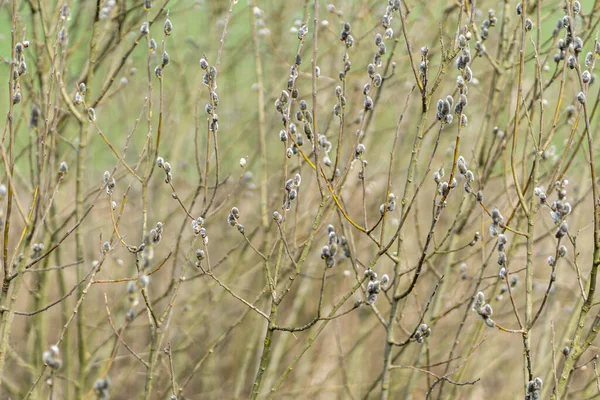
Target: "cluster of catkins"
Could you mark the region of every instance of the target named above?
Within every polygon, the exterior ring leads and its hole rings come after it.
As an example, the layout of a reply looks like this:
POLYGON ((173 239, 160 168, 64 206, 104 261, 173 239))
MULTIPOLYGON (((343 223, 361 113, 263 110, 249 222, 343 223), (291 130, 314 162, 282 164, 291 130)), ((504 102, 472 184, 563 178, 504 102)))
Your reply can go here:
MULTIPOLYGON (((116 0, 108 0, 100 10, 99 17, 100 20, 106 20, 110 18, 113 13, 113 11, 118 10, 116 0)), ((145 0, 145 4, 147 2, 151 4, 151 0, 145 0)))
MULTIPOLYGON (((170 57, 166 51, 163 52, 161 59, 161 63, 155 67, 154 72, 156 77, 160 79, 162 78, 164 68, 170 63, 170 57)), ((163 31, 165 36, 169 36, 172 32, 173 28, 172 22, 167 18, 164 23, 163 27, 163 31)), ((145 21, 140 28, 140 34, 147 36, 149 35, 149 26, 145 21)), ((155 39, 151 38, 148 40, 149 46, 149 51, 154 52, 157 50, 157 45, 155 39)))
POLYGON ((453 120, 452 107, 453 109, 454 99, 450 95, 444 100, 440 99, 437 103, 437 107, 436 118, 440 121, 442 121, 447 124, 451 124, 453 120))
POLYGON ((107 376, 106 377, 97 379, 94 384, 93 389, 98 398, 103 399, 108 399, 110 398, 110 394, 109 390, 111 385, 110 380, 107 376))
POLYGON ((209 127, 211 132, 217 133, 218 129, 218 122, 219 118, 216 112, 219 105, 219 98, 216 90, 217 86, 216 82, 217 76, 217 70, 215 66, 211 66, 206 58, 204 57, 199 60, 201 69, 205 72, 203 76, 203 84, 209 88, 210 96, 210 102, 206 104, 205 109, 206 113, 210 116, 210 123, 209 127))
POLYGON ((469 41, 466 36, 471 37, 470 35, 465 36, 462 33, 459 37, 459 46, 462 52, 457 59, 456 67, 460 72, 456 80, 456 86, 460 93, 457 101, 455 104, 453 97, 449 95, 444 99, 438 100, 437 107, 436 118, 446 124, 451 124, 453 120, 452 110, 457 115, 459 115, 461 127, 466 127, 468 124, 468 119, 463 112, 468 103, 467 95, 468 91, 466 83, 472 81, 473 75, 470 66, 471 60, 471 56, 469 48, 469 41))
POLYGON ((43 352, 42 357, 43 363, 53 370, 57 370, 61 368, 62 364, 62 360, 59 356, 59 349, 57 345, 52 345, 48 350, 43 352))
POLYGON ((394 194, 395 193, 390 193, 388 196, 387 205, 384 203, 380 205, 380 214, 382 215, 386 212, 386 208, 387 208, 387 212, 392 212, 395 210, 396 206, 397 198, 394 194))
POLYGON ((367 71, 371 82, 365 84, 363 88, 364 101, 363 106, 365 111, 372 110, 374 104, 370 94, 373 87, 380 87, 383 81, 382 75, 376 71, 381 65, 381 56, 385 54, 386 48, 384 39, 380 34, 376 34, 375 44, 377 47, 377 52, 375 53, 373 63, 367 65, 367 71))
POLYGON ((233 207, 230 211, 227 218, 227 222, 229 226, 233 227, 237 227, 238 231, 243 234, 244 234, 245 230, 244 226, 238 222, 238 220, 240 216, 239 210, 237 207, 233 207))
POLYGON ((16 58, 15 63, 16 66, 13 70, 13 81, 12 83, 14 91, 12 101, 15 105, 20 103, 22 98, 21 91, 20 83, 19 81, 20 77, 26 73, 27 69, 24 53, 24 49, 29 47, 29 41, 25 41, 23 42, 18 42, 15 46, 15 54, 16 58))
MULTIPOLYGON (((594 76, 590 73, 595 63, 595 59, 600 53, 600 46, 596 42, 595 53, 589 52, 586 54, 585 61, 586 70, 581 71, 578 59, 579 54, 583 51, 583 40, 577 36, 574 37, 573 26, 575 18, 581 11, 581 4, 576 0, 573 4, 573 21, 569 16, 565 5, 565 11, 567 14, 562 19, 558 20, 556 28, 556 35, 564 27, 566 31, 566 35, 564 39, 559 39, 557 44, 559 52, 554 57, 554 61, 558 63, 565 58, 568 49, 571 53, 567 60, 567 66, 571 69, 577 68, 581 75, 581 79, 584 84, 588 84, 594 81, 594 76)), ((583 91, 580 91, 576 97, 579 103, 584 104, 586 99, 583 91)))
POLYGON ((305 100, 301 100, 299 103, 300 110, 296 114, 296 118, 297 122, 301 123, 303 127, 303 130, 308 140, 311 142, 314 136, 313 128, 312 123, 313 125, 313 116, 311 112, 308 108, 308 104, 305 100))
POLYGON ((507 258, 505 250, 506 250, 507 238, 504 234, 498 234, 497 239, 497 243, 496 247, 498 252, 498 257, 497 262, 500 267, 499 276, 503 279, 506 275, 507 258))
POLYGON ((337 234, 334 225, 328 225, 328 244, 324 246, 321 251, 321 258, 325 261, 327 268, 332 268, 335 264, 336 260, 335 258, 341 248, 343 256, 348 257, 350 255, 347 241, 345 237, 337 234))
POLYGON ((204 226, 204 220, 202 217, 198 217, 192 221, 191 226, 195 237, 196 236, 200 235, 202 238, 204 246, 208 245, 208 237, 206 229, 204 226))
POLYGON ((526 393, 525 400, 536 400, 540 399, 541 396, 540 391, 541 391, 543 386, 543 382, 541 378, 540 377, 536 377, 535 379, 528 382, 526 389, 526 393))
POLYGON ((270 30, 266 27, 265 18, 265 12, 261 9, 260 8, 255 6, 253 9, 253 13, 256 19, 256 25, 258 29, 257 33, 259 37, 260 36, 266 36, 270 34, 270 30))
POLYGON ((424 343, 425 339, 431 335, 431 329, 428 325, 423 323, 418 328, 416 332, 414 333, 413 338, 416 342, 420 344, 424 343))
MULTIPOLYGON (((337 101, 333 109, 334 115, 342 119, 343 117, 343 110, 346 105, 346 98, 344 94, 342 86, 337 85, 335 89, 335 93, 337 101)), ((353 47, 354 43, 354 37, 350 34, 351 30, 351 26, 348 22, 344 22, 342 26, 342 30, 340 35, 340 39, 345 45, 347 49, 353 47)), ((339 78, 341 82, 346 78, 346 74, 351 70, 352 64, 350 60, 349 55, 347 51, 345 51, 343 56, 344 66, 344 70, 339 72, 339 78)))
POLYGON ((436 116, 439 121, 449 124, 453 122, 452 108, 455 114, 459 115, 461 127, 466 127, 468 124, 468 119, 463 113, 464 109, 467 105, 467 96, 468 90, 467 83, 473 81, 473 74, 470 66, 472 59, 470 51, 469 43, 471 39, 471 35, 466 26, 461 28, 462 32, 458 38, 458 45, 460 49, 460 54, 456 60, 456 67, 460 72, 456 80, 456 85, 459 92, 459 97, 455 104, 453 97, 448 95, 445 100, 440 99, 437 104, 437 111, 436 116))
POLYGON ((382 25, 385 30, 386 28, 386 36, 390 38, 393 36, 393 32, 390 27, 393 16, 393 11, 399 11, 401 6, 400 0, 388 0, 388 5, 382 18, 382 25))
POLYGON ((462 263, 459 267, 459 272, 460 270, 461 274, 460 276, 462 280, 464 280, 468 278, 467 269, 467 265, 466 263, 462 263))
MULTIPOLYGON (((578 58, 579 54, 583 51, 583 40, 579 37, 575 37, 573 40, 571 51, 572 50, 573 54, 570 54, 567 60, 567 66, 571 69, 575 69, 578 64, 578 58)), ((590 76, 588 74, 587 78, 588 78, 586 83, 589 83, 590 76)), ((561 43, 564 47, 567 44, 561 43)))
MULTIPOLYGON (((286 149, 286 156, 290 159, 293 155, 297 155, 299 153, 299 149, 304 143, 304 136, 297 130, 297 126, 293 122, 289 124, 289 133, 295 137, 295 141, 293 141, 290 147, 286 149)), ((285 143, 288 141, 288 132, 283 128, 280 132, 280 140, 285 143)), ((283 94, 288 92, 282 91, 283 94)))
MULTIPOLYGON (((304 133, 310 142, 314 138, 312 123, 313 123, 313 116, 310 110, 308 110, 308 104, 304 99, 299 102, 300 109, 296 113, 296 119, 303 127, 304 133)), ((289 131, 290 135, 295 136, 295 140, 292 144, 286 151, 286 156, 289 158, 299 153, 299 149, 304 143, 304 138, 302 133, 298 132, 297 126, 293 123, 289 123, 289 131)), ((289 96, 288 92, 284 90, 278 100, 280 104, 275 103, 277 108, 283 107, 280 110, 285 122, 287 118, 285 107, 291 107, 289 104, 289 96)), ((287 142, 288 138, 288 132, 284 129, 280 131, 280 140, 283 142, 287 142)), ((297 92, 297 89, 293 89, 297 92)))
MULTIPOLYGON (((290 99, 290 95, 287 90, 282 90, 280 95, 275 102, 275 107, 277 111, 281 114, 284 121, 284 126, 287 122, 287 112, 291 106, 290 99)), ((297 97, 298 91, 294 87, 296 77, 297 78, 298 74, 296 65, 293 65, 290 73, 290 77, 288 82, 288 86, 291 85, 292 89, 288 89, 293 91, 297 97)), ((280 140, 283 142, 287 142, 288 139, 286 130, 282 130, 280 133, 280 140)), ((294 131, 296 131, 295 127, 294 125, 294 131)))
POLYGON ((590 73, 594 66, 596 58, 600 57, 600 43, 596 43, 595 47, 594 52, 587 52, 585 59, 585 66, 589 69, 583 70, 581 77, 584 84, 593 83, 596 76, 590 73))
POLYGON ((318 143, 321 149, 324 153, 325 154, 323 158, 322 157, 323 162, 326 166, 331 167, 332 163, 329 154, 332 149, 332 144, 327 138, 324 134, 320 134, 318 139, 318 143))
MULTIPOLYGON (((559 258, 566 257, 568 253, 566 246, 562 245, 560 245, 557 252, 557 257, 559 258)), ((550 255, 549 257, 548 255, 547 261, 548 265, 553 268, 556 266, 557 260, 554 256, 550 255)))
POLYGON ((162 239, 162 235, 164 227, 163 223, 159 221, 156 225, 145 238, 143 243, 141 247, 142 253, 142 266, 144 270, 148 268, 151 261, 154 257, 154 250, 153 246, 159 244, 162 239))
POLYGON ((62 25, 61 29, 57 35, 57 40, 60 45, 64 48, 68 43, 68 37, 67 24, 63 22, 70 20, 71 15, 69 6, 64 3, 60 10, 60 21, 62 25))
POLYGON ((459 156, 457 160, 457 168, 459 172, 466 180, 464 187, 465 192, 470 193, 472 192, 471 182, 475 181, 474 180, 474 175, 472 171, 467 168, 467 164, 465 160, 462 156, 459 156))
MULTIPOLYGON (((354 39, 351 33, 351 26, 349 22, 344 22, 342 25, 342 30, 340 34, 340 41, 345 44, 346 49, 351 49, 354 45, 354 39)), ((348 53, 346 51, 343 58, 344 64, 344 70, 339 73, 340 80, 345 79, 346 75, 351 69, 351 64, 348 53)))
POLYGON ((298 192, 301 182, 301 175, 296 173, 293 178, 287 180, 285 186, 285 191, 283 203, 283 207, 286 211, 291 209, 291 202, 297 198, 298 192))
MULTIPOLYGON (((524 24, 525 31, 531 31, 533 28, 533 23, 531 19, 530 18, 526 18, 524 24)), ((516 7, 516 12, 518 16, 521 16, 523 13, 523 5, 522 3, 518 3, 516 7)))
POLYGON ((493 9, 489 9, 488 14, 488 18, 483 21, 480 28, 480 35, 481 41, 477 41, 475 47, 478 55, 482 55, 485 51, 485 46, 484 48, 483 42, 487 40, 489 33, 489 27, 495 27, 497 22, 497 18, 493 9))
POLYGON ((163 229, 163 223, 159 221, 156 225, 155 228, 151 229, 150 234, 150 242, 153 244, 157 244, 161 241, 162 237, 163 229))
MULTIPOLYGON (((596 58, 600 56, 600 42, 595 44, 594 52, 587 52, 585 59, 585 65, 587 69, 581 72, 578 57, 583 50, 583 40, 579 37, 573 37, 573 27, 575 16, 580 13, 581 7, 580 2, 576 1, 573 4, 573 22, 568 14, 558 20, 555 30, 555 36, 564 27, 566 31, 566 35, 564 39, 559 39, 558 44, 559 53, 554 55, 554 61, 558 63, 565 58, 568 48, 572 53, 567 60, 567 64, 570 69, 578 69, 581 73, 581 81, 586 85, 592 83, 596 77, 591 72, 594 66, 596 58)), ((581 91, 576 95, 577 101, 584 106, 586 100, 585 92, 581 91)))
MULTIPOLYGON (((461 93, 467 94, 466 83, 472 82, 473 74, 470 66, 472 59, 470 49, 470 44, 471 36, 466 25, 462 29, 464 33, 461 33, 458 38, 458 46, 461 51, 460 54, 456 60, 456 67, 462 74, 458 75, 463 79, 462 83, 457 76, 457 87, 461 93)), ((455 111, 457 115, 463 109, 459 109, 459 105, 458 103, 455 111)))
POLYGON ((345 109, 346 103, 347 101, 345 96, 344 96, 342 87, 338 85, 335 89, 335 94, 338 100, 334 106, 333 111, 335 116, 342 118, 343 112, 344 107, 345 109))
MULTIPOLYGON (((81 82, 78 87, 78 90, 75 95, 74 101, 74 105, 85 104, 85 96, 87 92, 87 88, 85 83, 81 82)), ((96 113, 94 108, 90 107, 87 110, 88 121, 92 122, 92 123, 96 121, 96 113)))
POLYGON ((157 166, 165 171, 165 183, 171 183, 172 181, 172 168, 170 163, 166 161, 161 157, 157 157, 157 166))
MULTIPOLYGON (((566 201, 567 193, 566 188, 568 184, 568 180, 564 179, 563 181, 555 183, 555 190, 556 190, 558 199, 554 201, 550 204, 551 214, 552 219, 557 225, 561 222, 561 228, 567 215, 569 215, 572 209, 570 203, 566 201)), ((567 229, 565 226, 563 233, 566 233, 567 229)))
MULTIPOLYGON (((363 106, 365 112, 373 109, 374 103, 370 95, 372 88, 380 87, 384 79, 378 71, 378 70, 382 65, 382 57, 386 54, 387 50, 385 42, 393 37, 393 29, 390 27, 394 12, 399 10, 400 4, 400 0, 388 0, 388 5, 382 18, 382 25, 385 30, 384 36, 379 33, 376 34, 374 43, 377 49, 373 57, 372 63, 368 64, 367 71, 370 81, 364 86, 363 91, 364 99, 363 106)), ((345 65, 346 73, 349 69, 348 60, 345 65)), ((344 35, 344 31, 342 31, 342 36, 344 35)))
POLYGON ((497 208, 493 208, 491 212, 492 223, 491 224, 489 230, 491 236, 494 237, 498 236, 500 234, 500 230, 504 228, 504 218, 500 212, 497 208))
POLYGON ((116 186, 116 182, 114 178, 110 172, 109 171, 105 171, 103 175, 103 181, 106 186, 106 193, 110 195, 113 191, 116 186))
POLYGON ((133 281, 129 281, 127 287, 128 298, 129 308, 126 314, 127 320, 131 321, 134 319, 135 315, 134 309, 139 303, 137 285, 137 283, 133 281))
POLYGON ((548 201, 547 196, 542 187, 536 187, 534 190, 535 195, 540 198, 540 204, 547 206, 551 209, 550 215, 553 221, 558 227, 556 234, 556 238, 563 238, 568 232, 568 225, 565 219, 571 212, 572 208, 569 202, 566 200, 567 196, 567 192, 566 188, 570 182, 566 179, 555 183, 554 187, 557 194, 557 199, 548 205, 548 201))
MULTIPOLYGON (((496 301, 501 301, 503 298, 503 296, 509 289, 508 285, 504 284, 503 284, 500 289, 499 293, 496 297, 496 301)), ((518 276, 517 274, 513 274, 511 275, 510 276, 510 287, 513 291, 517 287, 519 280, 518 281, 518 276)), ((506 277, 506 271, 505 267, 500 269, 499 277, 503 279, 506 277)))
POLYGON ((473 300, 472 310, 477 313, 481 317, 482 317, 486 325, 491 328, 495 327, 495 322, 490 318, 493 314, 493 310, 490 304, 485 302, 485 296, 482 292, 478 292, 475 297, 474 302, 473 300))
MULTIPOLYGON (((275 102, 275 108, 281 115, 284 127, 279 134, 280 141, 287 144, 289 137, 293 138, 291 146, 286 149, 286 156, 289 158, 299 153, 299 149, 304 143, 304 137, 296 125, 296 124, 290 121, 290 115, 292 111, 292 101, 289 99, 297 99, 299 96, 299 92, 296 86, 296 81, 299 75, 299 69, 302 63, 302 56, 298 53, 295 58, 294 64, 290 68, 286 90, 282 90, 280 95, 275 102)), ((302 126, 302 130, 310 142, 316 134, 313 131, 313 117, 312 113, 308 108, 308 104, 304 99, 299 102, 299 109, 295 114, 296 122, 302 126)), ((298 38, 302 43, 308 31, 308 25, 303 25, 298 28, 294 28, 297 33, 298 38)), ((326 145, 326 138, 324 142, 320 142, 321 146, 326 145)), ((318 66, 316 72, 318 78, 319 72, 318 66)))
POLYGON ((85 84, 86 83, 81 82, 78 87, 78 90, 75 95, 74 102, 75 106, 83 103, 85 99, 85 96, 87 92, 87 88, 85 84))
MULTIPOLYGON (((558 227, 555 236, 559 239, 566 235, 568 232, 568 226, 566 221, 562 221, 558 227)), ((557 257, 559 258, 566 257, 568 252, 566 246, 560 245, 557 252, 557 257)), ((549 256, 547 260, 549 266, 554 268, 556 265, 556 260, 554 256, 549 256)), ((562 190, 559 190, 559 197, 562 192, 562 190)), ((566 191, 564 195, 566 196, 566 191)), ((568 204, 570 203, 565 203, 568 204)), ((564 204, 563 207, 564 209, 564 204)), ((555 212, 557 211, 552 211, 555 212)))
MULTIPOLYGON (((163 53, 161 57, 161 64, 156 66, 154 72, 155 72, 155 76, 160 79, 162 78, 163 71, 166 66, 170 63, 170 57, 166 51, 163 51, 163 53)), ((152 51, 156 51, 157 45, 153 38, 150 42, 150 47, 152 51)))
POLYGON ((419 71, 420 73, 419 78, 424 85, 426 85, 427 81, 427 77, 429 62, 428 57, 429 51, 428 47, 423 46, 425 47, 421 47, 420 51, 421 57, 421 61, 419 67, 419 71))
POLYGON ((289 112, 291 105, 290 98, 290 94, 293 99, 298 98, 299 94, 298 90, 296 87, 296 80, 299 74, 298 70, 302 62, 302 57, 298 54, 295 59, 295 63, 290 67, 290 72, 288 78, 287 86, 287 90, 282 90, 280 97, 275 101, 275 107, 277 111, 281 114, 285 126, 289 121, 289 112))
POLYGON ((381 289, 385 289, 389 283, 389 276, 385 273, 380 280, 377 279, 378 277, 377 273, 369 269, 365 271, 365 276, 369 278, 366 291, 367 297, 367 304, 370 305, 374 304, 381 289))
POLYGON ((438 194, 442 196, 449 194, 449 190, 455 188, 457 185, 457 180, 453 177, 451 182, 442 181, 443 176, 444 178, 445 173, 444 169, 440 167, 433 175, 434 180, 438 186, 438 194))
POLYGON ((356 147, 355 151, 354 158, 361 161, 363 168, 361 168, 361 180, 362 178, 362 171, 368 164, 368 162, 364 159, 364 155, 366 151, 366 148, 364 144, 360 143, 356 147))
POLYGON ((44 251, 45 247, 43 243, 36 243, 32 245, 32 256, 31 254, 32 259, 38 258, 41 254, 44 251))
MULTIPOLYGON (((393 30, 390 26, 393 18, 393 13, 398 11, 400 7, 400 0, 388 0, 388 5, 382 18, 382 25, 385 30, 384 35, 376 33, 374 45, 378 48, 374 54, 372 62, 368 64, 367 71, 370 81, 364 85, 363 90, 364 99, 363 104, 363 119, 364 117, 364 112, 372 110, 375 105, 370 95, 373 88, 377 88, 381 86, 384 79, 378 71, 382 66, 382 58, 387 52, 385 41, 391 39, 394 35, 393 30)), ((357 159, 364 153, 364 146, 361 142, 354 151, 357 159)), ((340 105, 335 105, 334 112, 343 106, 340 92, 338 95, 340 105)), ((351 63, 347 59, 345 62, 345 69, 348 73, 351 63)), ((357 135, 361 138, 362 132, 358 130, 357 135)), ((345 24, 341 35, 344 36, 344 29, 347 29, 345 24)), ((345 77, 345 74, 340 74, 340 78, 345 77)), ((363 161, 363 168, 367 163, 363 161)), ((349 35, 349 24, 347 33, 349 35)), ((394 63, 391 67, 395 67, 394 63)))
POLYGON ((354 157, 356 160, 360 160, 361 166, 360 171, 359 169, 358 177, 360 180, 364 180, 364 174, 365 170, 368 165, 368 160, 364 159, 364 155, 366 151, 366 148, 364 144, 360 143, 359 143, 355 149, 355 152, 354 157))
POLYGON ((565 15, 561 18, 557 20, 553 35, 557 36, 564 27, 565 31, 565 37, 558 40, 557 43, 558 51, 553 58, 556 64, 565 59, 567 52, 567 47, 572 53, 567 60, 568 65, 570 68, 574 68, 576 63, 576 58, 583 48, 583 41, 578 37, 574 37, 574 26, 576 16, 581 12, 581 5, 579 1, 575 0, 572 4, 573 8, 573 21, 570 17, 565 2, 565 15))

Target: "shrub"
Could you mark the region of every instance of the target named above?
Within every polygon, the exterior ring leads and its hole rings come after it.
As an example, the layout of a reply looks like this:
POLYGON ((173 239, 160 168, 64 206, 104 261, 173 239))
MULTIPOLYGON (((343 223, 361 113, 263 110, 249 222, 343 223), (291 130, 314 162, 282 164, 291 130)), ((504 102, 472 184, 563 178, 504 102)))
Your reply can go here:
POLYGON ((472 398, 491 394, 505 398, 587 398, 597 395, 596 339, 600 326, 595 295, 600 253, 600 202, 597 177, 594 116, 599 102, 594 71, 600 48, 595 34, 600 19, 599 6, 590 2, 492 2, 486 12, 479 3, 382 0, 247 2, 107 1, 84 2, 0 0, 0 9, 10 20, 2 26, 3 75, 8 77, 0 104, 7 116, 1 144, 2 288, 0 295, 0 393, 10 398, 107 398, 284 397, 472 398))

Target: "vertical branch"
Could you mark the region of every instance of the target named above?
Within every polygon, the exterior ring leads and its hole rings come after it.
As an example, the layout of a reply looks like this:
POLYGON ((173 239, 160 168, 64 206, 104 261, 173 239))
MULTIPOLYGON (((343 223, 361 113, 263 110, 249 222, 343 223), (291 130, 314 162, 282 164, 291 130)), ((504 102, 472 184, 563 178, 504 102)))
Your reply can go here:
MULTIPOLYGON (((12 286, 11 300, 9 297, 9 291, 11 284, 12 267, 9 264, 8 254, 10 223, 14 188, 11 178, 8 182, 7 199, 7 207, 4 226, 2 261, 4 275, 0 300, 0 306, 5 307, 9 304, 11 309, 18 293, 21 280, 21 276, 16 280, 12 286)), ((15 69, 16 24, 17 20, 17 4, 16 0, 12 0, 11 9, 11 56, 8 83, 9 88, 8 99, 9 109, 7 117, 9 129, 9 165, 5 175, 13 177, 14 167, 14 136, 15 132, 14 121, 14 88, 13 73, 15 69)), ((8 343, 14 315, 13 310, 3 313, 0 326, 0 395, 2 392, 2 383, 4 379, 4 368, 8 347, 8 343)))
POLYGON ((312 60, 312 116, 313 114, 312 126, 314 137, 315 169, 317 183, 321 197, 323 197, 324 193, 320 176, 322 170, 321 169, 319 156, 320 146, 318 127, 317 119, 318 121, 317 110, 318 105, 317 98, 317 68, 319 68, 317 65, 318 41, 319 19, 319 0, 314 0, 313 17, 313 37, 312 60))
MULTIPOLYGON (((266 231, 268 224, 267 206, 268 178, 267 153, 265 138, 266 134, 266 127, 264 88, 262 60, 261 58, 254 7, 254 2, 249 0, 249 6, 252 34, 252 40, 257 81, 258 121, 259 145, 261 170, 260 183, 260 191, 261 219, 263 227, 266 231)), ((233 7, 234 0, 231 0, 231 7, 233 7)), ((268 248, 267 244, 264 248, 268 248)))
MULTIPOLYGON (((76 185, 76 203, 75 218, 80 221, 83 215, 84 195, 85 166, 86 162, 85 157, 88 138, 87 127, 80 123, 79 128, 79 144, 77 154, 76 185)), ((86 357, 85 310, 83 303, 77 315, 77 328, 78 358, 79 364, 76 391, 76 397, 80 398, 85 386, 86 357)), ((96 50, 97 44, 96 40, 101 1, 97 0, 94 6, 95 10, 90 41, 89 54, 89 70, 86 84, 90 98, 93 92, 94 74, 96 58, 96 50)), ((81 229, 77 229, 75 233, 76 251, 76 258, 79 260, 85 260, 85 244, 84 235, 81 229)), ((82 279, 84 263, 77 267, 77 282, 82 279)), ((83 297, 83 288, 79 287, 77 295, 83 297)))

